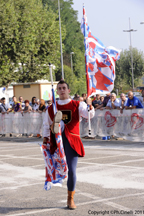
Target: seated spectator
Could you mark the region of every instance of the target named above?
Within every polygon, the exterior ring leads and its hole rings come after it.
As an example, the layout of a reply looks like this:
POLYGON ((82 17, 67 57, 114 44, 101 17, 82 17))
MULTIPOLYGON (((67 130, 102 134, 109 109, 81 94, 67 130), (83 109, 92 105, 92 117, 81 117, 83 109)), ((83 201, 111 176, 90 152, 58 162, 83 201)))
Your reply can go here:
POLYGON ((35 103, 32 108, 33 111, 38 111, 40 103, 40 100, 36 98, 35 99, 35 103))
POLYGON ((123 113, 123 109, 124 109, 127 103, 127 99, 128 100, 123 92, 122 94, 121 92, 119 103, 119 107, 116 108, 119 109, 121 113, 123 113))
POLYGON ((144 108, 144 88, 141 93, 142 93, 142 96, 138 97, 138 98, 142 104, 144 108))
POLYGON ((119 107, 119 101, 116 97, 116 94, 114 93, 112 93, 110 98, 106 106, 106 109, 117 109, 115 108, 119 107))
POLYGON ((87 102, 86 103, 87 95, 84 93, 82 94, 83 100, 86 104, 87 102))
POLYGON ((12 106, 12 111, 13 111, 15 112, 13 113, 18 112, 22 111, 21 103, 17 101, 17 99, 14 95, 13 97, 13 102, 14 102, 12 106))
POLYGON ((129 91, 128 94, 128 99, 125 109, 130 109, 143 108, 143 106, 139 99, 135 96, 134 96, 132 91, 129 91))
POLYGON ((40 101, 40 103, 38 111, 39 112, 41 113, 46 111, 46 107, 45 102, 42 98, 40 101))
POLYGON ((9 113, 10 109, 10 105, 7 103, 6 105, 6 100, 4 96, 3 98, 1 98, 0 112, 3 114, 8 113, 9 113))
POLYGON ((105 108, 110 98, 110 93, 107 93, 106 96, 105 96, 103 101, 102 104, 96 107, 95 110, 99 109, 102 110, 105 108))
POLYGON ((25 106, 25 104, 23 100, 23 97, 21 96, 19 96, 19 101, 21 104, 22 110, 24 110, 25 106))
POLYGON ((102 102, 100 100, 100 94, 96 94, 96 98, 93 102, 92 100, 92 104, 94 107, 95 108, 102 104, 102 102))
POLYGON ((25 106, 22 112, 27 113, 27 112, 31 112, 32 110, 32 108, 29 104, 29 100, 25 100, 25 102, 24 100, 25 106))

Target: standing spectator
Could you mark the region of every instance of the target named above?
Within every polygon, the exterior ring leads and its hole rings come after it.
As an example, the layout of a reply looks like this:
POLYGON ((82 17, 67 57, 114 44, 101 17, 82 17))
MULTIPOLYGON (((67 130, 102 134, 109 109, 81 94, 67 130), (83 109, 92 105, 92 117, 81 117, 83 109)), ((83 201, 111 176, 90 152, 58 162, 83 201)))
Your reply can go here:
POLYGON ((110 93, 107 93, 106 96, 105 96, 103 101, 102 104, 95 108, 96 111, 98 109, 103 110, 105 108, 110 98, 110 93))
POLYGON ((36 96, 32 97, 31 106, 33 110, 33 106, 34 106, 36 102, 35 101, 36 97, 34 97, 36 96))
POLYGON ((128 100, 123 92, 122 94, 121 92, 119 103, 119 105, 118 109, 120 109, 120 113, 123 113, 123 109, 124 109, 127 103, 127 99, 128 100))
POLYGON ((87 102, 86 103, 87 95, 84 93, 82 94, 83 100, 86 104, 87 102))
POLYGON ((138 98, 142 104, 144 108, 144 88, 142 91, 142 95, 143 96, 139 97, 138 98))
POLYGON ((84 102, 83 97, 79 97, 79 101, 82 102, 84 102))
POLYGON ((52 104, 52 100, 48 100, 47 104, 48 102, 48 106, 49 108, 52 104))
POLYGON ((73 100, 78 101, 79 101, 79 95, 77 94, 75 94, 73 100))
POLYGON ((18 102, 16 97, 14 95, 13 98, 13 102, 14 102, 12 107, 12 111, 17 112, 18 112, 22 111, 21 104, 22 103, 18 102))
MULTIPOLYGON (((7 113, 8 114, 10 110, 10 105, 8 104, 6 104, 6 100, 4 96, 2 99, 1 97, 0 111, 0 113, 4 114, 7 113)), ((0 134, 0 137, 5 136, 5 134, 0 134)), ((10 135, 11 137, 11 134, 10 135)))
POLYGON ((143 106, 139 99, 135 96, 134 96, 132 91, 129 91, 128 94, 128 99, 125 109, 130 109, 143 108, 143 106))
POLYGON ((36 98, 35 99, 35 103, 32 108, 33 111, 38 111, 40 103, 40 100, 36 98))
POLYGON ((27 112, 31 112, 32 110, 32 108, 29 104, 29 100, 25 100, 25 102, 24 100, 25 106, 22 112, 26 113, 27 112))
POLYGON ((104 100, 104 96, 101 96, 100 98, 101 104, 102 104, 104 100))
POLYGON ((3 98, 1 98, 0 112, 3 114, 8 113, 9 113, 10 109, 10 105, 7 103, 6 105, 6 100, 4 96, 3 98))
POLYGON ((114 93, 112 93, 108 102, 106 106, 106 109, 117 109, 115 108, 119 107, 119 101, 116 97, 116 94, 114 93))
POLYGON ((41 113, 46 111, 46 107, 45 102, 42 98, 40 101, 39 109, 37 110, 41 113))
POLYGON ((21 96, 19 96, 19 101, 21 104, 22 110, 24 110, 25 106, 25 104, 23 100, 23 97, 21 96))
POLYGON ((93 104, 94 108, 99 107, 97 106, 101 105, 100 96, 100 94, 96 94, 96 98, 93 102, 92 100, 92 106, 93 104))

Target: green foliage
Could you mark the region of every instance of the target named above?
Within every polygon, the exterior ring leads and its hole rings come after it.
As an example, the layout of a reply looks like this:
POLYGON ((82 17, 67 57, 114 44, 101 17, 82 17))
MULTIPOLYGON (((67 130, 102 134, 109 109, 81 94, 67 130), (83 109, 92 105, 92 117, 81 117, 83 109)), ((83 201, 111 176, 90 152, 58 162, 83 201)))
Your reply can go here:
MULTIPOLYGON (((132 78, 131 61, 131 57, 130 50, 125 50, 121 52, 120 61, 119 59, 116 63, 116 72, 115 89, 123 90, 121 89, 128 89, 132 88, 132 78)), ((133 64, 134 82, 134 86, 137 87, 141 82, 141 77, 144 76, 144 56, 143 52, 139 51, 135 48, 132 49, 133 60, 133 64)))
POLYGON ((69 94, 73 95, 77 93, 81 95, 83 94, 81 93, 86 93, 86 85, 85 76, 84 74, 82 78, 78 78, 74 73, 73 74, 71 68, 66 65, 64 65, 65 77, 66 82, 68 83, 71 91, 71 93, 69 94))
POLYGON ((60 46, 59 37, 59 23, 57 20, 57 15, 51 10, 43 6, 41 0, 33 0, 29 1, 25 0, 6 0, 8 1, 1 0, 0 5, 0 18, 1 22, 0 31, 0 74, 1 80, 0 85, 9 85, 12 81, 25 82, 30 82, 35 81, 42 78, 49 73, 48 65, 49 61, 57 66, 59 62, 60 54, 58 47, 60 46))
MULTIPOLYGON (((60 6, 61 22, 62 30, 64 26, 66 30, 65 34, 66 34, 63 40, 64 47, 63 52, 63 59, 65 67, 64 68, 64 75, 65 79, 68 79, 68 75, 70 72, 71 62, 71 58, 70 53, 73 52, 75 53, 72 55, 73 67, 73 76, 69 77, 71 78, 71 83, 74 85, 70 85, 72 94, 76 93, 80 94, 84 92, 86 92, 86 86, 85 69, 84 48, 84 42, 83 44, 84 38, 80 29, 80 24, 77 20, 77 11, 76 11, 72 8, 73 2, 73 0, 69 0, 63 1, 65 0, 60 0, 60 6), (67 65, 68 67, 65 66, 67 65)), ((43 3, 45 7, 47 6, 52 9, 56 14, 57 12, 57 20, 58 18, 58 0, 42 0, 43 3)), ((61 79, 61 68, 59 65, 59 67, 56 74, 56 78, 57 80, 61 79)), ((62 35, 63 37, 63 32, 62 35)))

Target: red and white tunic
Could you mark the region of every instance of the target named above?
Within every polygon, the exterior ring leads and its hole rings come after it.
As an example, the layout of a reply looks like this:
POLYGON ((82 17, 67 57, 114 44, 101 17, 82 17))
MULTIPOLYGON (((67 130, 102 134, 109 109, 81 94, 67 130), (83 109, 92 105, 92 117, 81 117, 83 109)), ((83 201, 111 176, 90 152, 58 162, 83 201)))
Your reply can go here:
MULTIPOLYGON (((63 120, 65 124, 65 135, 67 138, 71 146, 79 155, 83 157, 85 154, 83 145, 80 138, 80 129, 79 127, 80 117, 88 118, 88 115, 87 104, 83 102, 76 101, 69 99, 65 99, 67 100, 58 100, 57 105, 57 109, 63 112, 63 120)), ((53 112, 53 108, 51 105, 46 112, 46 115, 43 124, 43 137, 50 137, 50 131, 49 129, 51 124, 52 124, 54 116, 53 112)), ((91 111, 90 109, 90 117, 91 119, 94 115, 94 107, 91 111)))

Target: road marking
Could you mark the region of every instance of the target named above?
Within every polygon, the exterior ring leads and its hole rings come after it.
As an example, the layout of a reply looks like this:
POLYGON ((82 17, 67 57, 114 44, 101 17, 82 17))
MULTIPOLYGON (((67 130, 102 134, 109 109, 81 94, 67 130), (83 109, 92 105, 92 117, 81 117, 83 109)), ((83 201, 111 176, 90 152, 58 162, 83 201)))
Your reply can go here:
MULTIPOLYGON (((135 194, 129 194, 122 196, 114 197, 110 198, 98 199, 92 201, 92 200, 87 202, 79 203, 75 204, 78 206, 81 206, 89 204, 97 203, 102 202, 102 203, 105 202, 103 203, 107 202, 112 203, 108 201, 113 200, 124 198, 131 197, 135 196, 144 195, 144 193, 137 193, 135 194)), ((35 211, 31 211, 23 213, 14 214, 8 215, 11 216, 21 216, 25 215, 38 214, 45 212, 53 211, 61 209, 66 209, 66 207, 55 207, 57 208, 44 209, 35 211)), ((120 207, 120 205, 115 204, 115 206, 120 207)))
MULTIPOLYGON (((40 183, 27 184, 23 185, 15 186, 10 187, 0 188, 0 191, 5 190, 11 190, 9 189, 14 190, 15 190, 19 188, 31 186, 37 185, 41 184, 42 186, 42 182, 38 182, 40 183)), ((44 186, 44 183, 43 184, 44 186)))
POLYGON ((41 166, 45 167, 45 166, 44 162, 43 164, 31 166, 28 166, 32 168, 41 166))
POLYGON ((34 147, 23 148, 17 149, 13 149, 1 150, 1 152, 5 152, 5 151, 9 152, 10 151, 15 151, 13 152, 17 151, 24 150, 34 149, 35 147, 35 149, 39 146, 32 146, 34 147))
POLYGON ((112 146, 108 145, 110 146, 92 146, 84 145, 85 150, 87 148, 91 149, 104 150, 109 149, 107 150, 111 150, 126 151, 133 151, 144 152, 144 145, 143 148, 138 148, 139 147, 135 145, 133 146, 137 148, 124 148, 126 147, 124 146, 121 147, 119 146, 120 147, 116 146, 117 147, 112 146))
MULTIPOLYGON (((110 167, 108 166, 123 168, 137 169, 143 170, 144 168, 144 167, 129 166, 125 165, 125 166, 114 164, 110 164, 112 163, 108 164, 109 163, 104 164, 99 163, 85 162, 79 162, 78 160, 78 164, 88 164, 86 165, 90 164, 88 165, 102 166, 106 167, 106 166, 110 167)), ((84 168, 88 168, 89 166, 88 167, 84 167, 84 168)), ((81 168, 83 168, 82 166, 81 168)))

